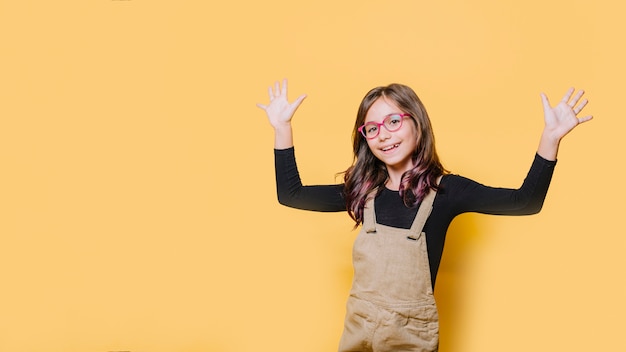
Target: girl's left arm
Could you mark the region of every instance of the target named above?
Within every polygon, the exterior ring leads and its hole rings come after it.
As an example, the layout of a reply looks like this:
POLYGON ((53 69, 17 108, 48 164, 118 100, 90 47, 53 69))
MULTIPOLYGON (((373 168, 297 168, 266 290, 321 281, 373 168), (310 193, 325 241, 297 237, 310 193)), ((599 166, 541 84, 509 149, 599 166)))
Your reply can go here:
POLYGON ((580 90, 572 97, 575 91, 575 88, 570 88, 561 100, 556 106, 552 107, 546 95, 541 92, 541 97, 543 105, 545 124, 540 141, 537 152, 540 156, 547 160, 556 160, 560 142, 565 136, 577 126, 592 119, 592 115, 587 115, 579 118, 578 115, 588 103, 587 99, 581 99, 585 91, 580 90))
POLYGON ((497 215, 529 215, 538 213, 542 209, 557 161, 549 161, 536 154, 529 171, 521 186, 517 189, 486 186, 473 180, 457 175, 446 175, 442 181, 443 193, 438 195, 439 201, 448 205, 454 215, 469 212, 497 215))
POLYGON ((552 108, 545 94, 541 94, 543 104, 545 124, 544 128, 536 155, 528 174, 520 188, 514 189, 489 187, 459 176, 453 175, 448 176, 444 186, 446 197, 453 208, 454 215, 466 212, 475 212, 499 215, 528 215, 538 213, 542 208, 551 180, 556 162, 560 141, 577 126, 592 119, 590 115, 582 117, 577 116, 588 103, 588 99, 582 99, 584 92, 579 90, 573 97, 574 88, 570 88, 559 103, 552 108))

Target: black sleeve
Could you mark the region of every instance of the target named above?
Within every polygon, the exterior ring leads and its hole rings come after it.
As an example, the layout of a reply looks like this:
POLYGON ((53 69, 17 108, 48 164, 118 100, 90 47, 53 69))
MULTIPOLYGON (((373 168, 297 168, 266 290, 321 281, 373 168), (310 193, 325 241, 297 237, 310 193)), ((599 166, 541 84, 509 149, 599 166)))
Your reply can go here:
POLYGON ((299 174, 295 158, 294 147, 290 148, 280 150, 274 149, 277 193, 279 203, 286 206, 299 209, 326 212, 331 212, 346 211, 346 206, 343 194, 344 184, 328 185, 303 186, 299 174))
POLYGON ((455 208, 454 212, 458 214, 466 212, 475 212, 498 215, 527 215, 539 213, 543 205, 555 167, 557 161, 549 161, 536 154, 530 169, 521 187, 516 189, 489 187, 457 175, 451 175, 443 186, 450 202, 450 206, 455 208))

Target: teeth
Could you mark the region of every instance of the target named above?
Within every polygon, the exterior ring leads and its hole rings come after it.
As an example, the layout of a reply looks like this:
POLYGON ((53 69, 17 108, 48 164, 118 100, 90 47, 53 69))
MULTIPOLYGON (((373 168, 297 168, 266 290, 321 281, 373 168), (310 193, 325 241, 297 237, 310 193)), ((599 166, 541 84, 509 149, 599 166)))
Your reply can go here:
POLYGON ((387 151, 397 147, 398 145, 399 144, 394 144, 394 145, 384 148, 383 151, 387 151))

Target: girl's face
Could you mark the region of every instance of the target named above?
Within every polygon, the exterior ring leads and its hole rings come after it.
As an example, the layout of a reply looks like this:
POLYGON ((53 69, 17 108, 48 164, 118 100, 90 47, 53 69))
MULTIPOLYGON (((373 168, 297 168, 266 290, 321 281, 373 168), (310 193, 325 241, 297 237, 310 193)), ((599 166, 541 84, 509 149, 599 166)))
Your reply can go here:
MULTIPOLYGON (((413 168, 412 156, 417 147, 418 141, 418 135, 416 126, 412 118, 408 116, 404 118, 401 128, 395 132, 390 132, 383 126, 379 127, 379 135, 371 139, 366 139, 369 147, 374 156, 383 162, 387 167, 389 171, 405 172, 413 168)), ((389 114, 403 114, 404 112, 398 108, 394 102, 384 97, 379 97, 371 106, 366 114, 364 123, 372 122, 381 123, 389 114)))

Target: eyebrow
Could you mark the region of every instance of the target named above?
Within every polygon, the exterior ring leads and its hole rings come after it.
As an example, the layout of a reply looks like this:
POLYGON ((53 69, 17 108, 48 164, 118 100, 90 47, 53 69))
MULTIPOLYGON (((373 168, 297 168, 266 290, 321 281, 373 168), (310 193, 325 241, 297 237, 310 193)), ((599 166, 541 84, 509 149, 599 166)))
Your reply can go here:
MULTIPOLYGON (((403 112, 395 112, 383 116, 382 120, 383 120, 390 116, 395 115, 399 115, 406 114, 403 112)), ((364 123, 373 122, 377 121, 376 120, 372 120, 368 121, 369 120, 365 119, 364 123)))

